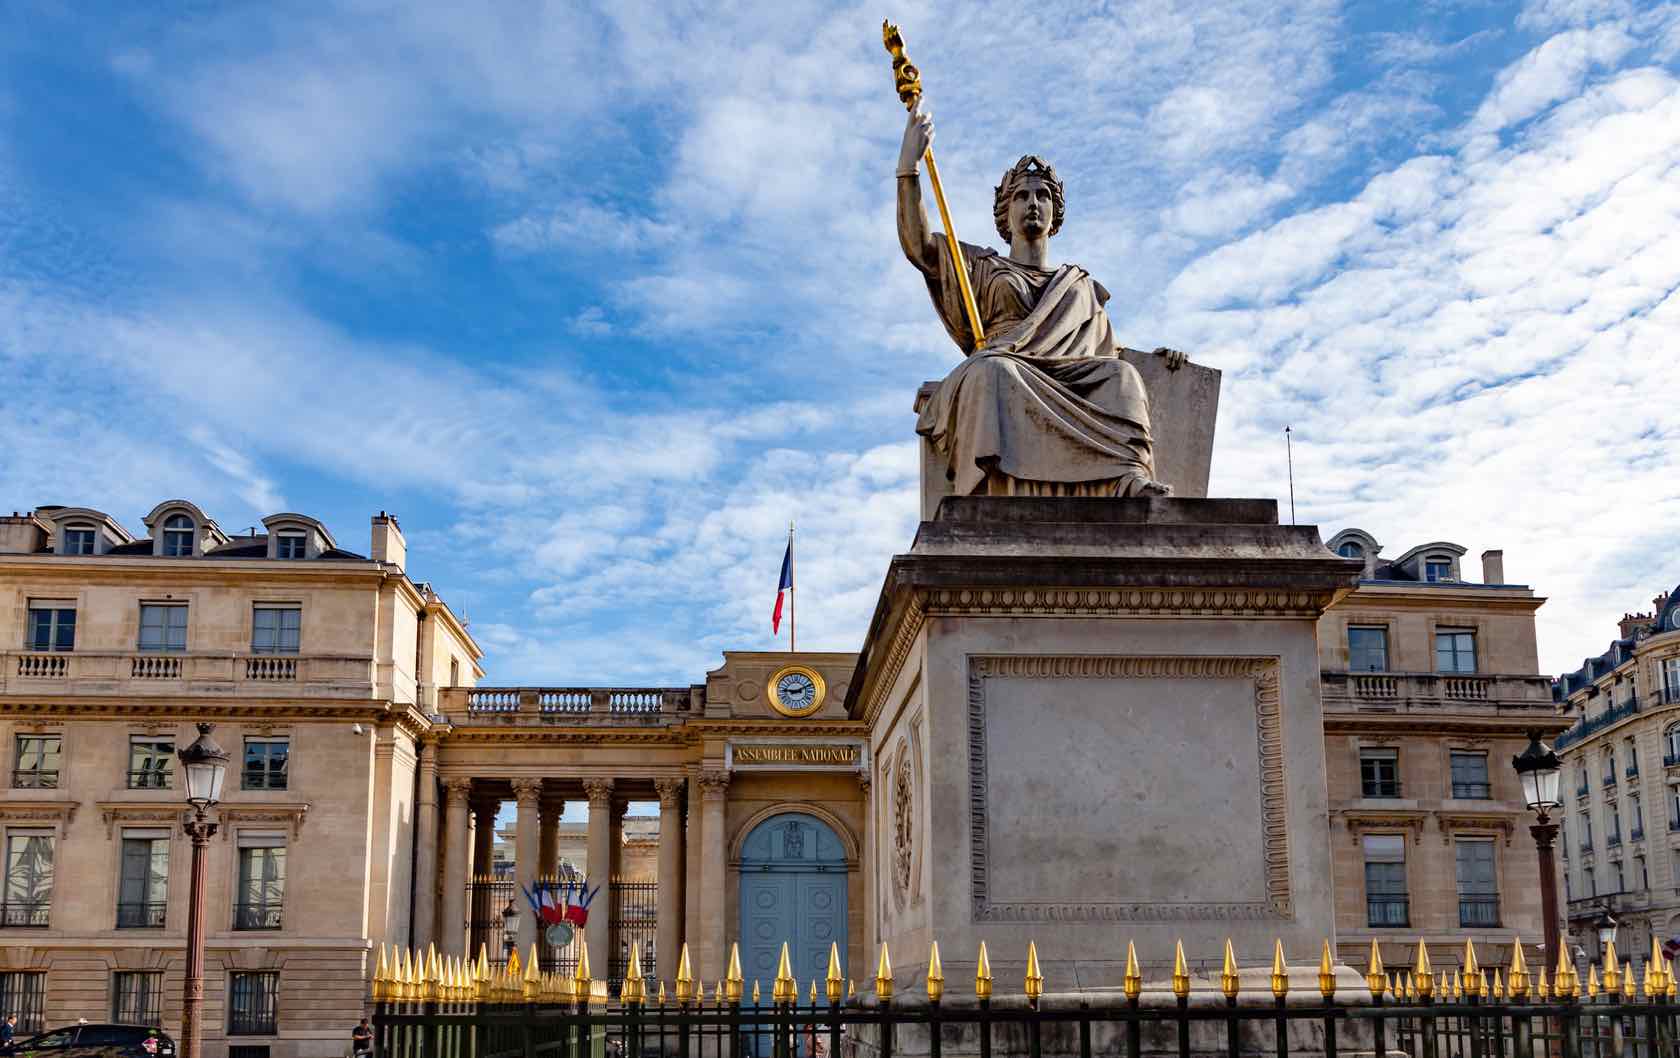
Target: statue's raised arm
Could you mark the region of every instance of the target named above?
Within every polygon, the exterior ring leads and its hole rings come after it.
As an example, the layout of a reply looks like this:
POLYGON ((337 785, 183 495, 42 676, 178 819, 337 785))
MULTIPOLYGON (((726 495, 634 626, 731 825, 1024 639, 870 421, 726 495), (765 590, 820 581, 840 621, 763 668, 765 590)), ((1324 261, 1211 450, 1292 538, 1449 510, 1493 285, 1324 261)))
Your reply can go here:
POLYGON ((922 195, 920 177, 920 164, 931 145, 934 133, 931 115, 923 112, 919 101, 909 112, 897 166, 897 219, 900 244, 908 260, 926 275, 936 273, 939 268, 939 241, 932 233, 922 195))

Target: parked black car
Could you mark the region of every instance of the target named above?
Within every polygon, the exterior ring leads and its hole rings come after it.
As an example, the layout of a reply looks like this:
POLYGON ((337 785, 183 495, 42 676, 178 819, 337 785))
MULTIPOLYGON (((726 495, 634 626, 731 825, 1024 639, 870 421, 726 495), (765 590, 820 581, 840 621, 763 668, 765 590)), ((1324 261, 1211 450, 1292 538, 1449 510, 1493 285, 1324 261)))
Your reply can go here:
POLYGON ((30 1038, 16 1041, 12 1054, 19 1058, 34 1056, 41 1058, 174 1058, 177 1052, 175 1042, 158 1028, 142 1025, 84 1023, 47 1030, 30 1038))

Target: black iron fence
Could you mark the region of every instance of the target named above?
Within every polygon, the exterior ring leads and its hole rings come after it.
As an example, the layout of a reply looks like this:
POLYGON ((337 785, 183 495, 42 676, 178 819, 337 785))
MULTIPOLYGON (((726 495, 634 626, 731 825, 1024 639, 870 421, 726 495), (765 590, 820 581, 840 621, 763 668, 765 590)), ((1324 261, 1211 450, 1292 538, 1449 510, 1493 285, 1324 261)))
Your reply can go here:
POLYGON ((610 987, 617 991, 627 974, 633 947, 640 952, 644 965, 657 965, 657 882, 629 880, 615 878, 611 886, 610 897, 612 913, 611 934, 610 987))
MULTIPOLYGON (((610 913, 608 984, 616 992, 628 970, 632 948, 641 951, 645 966, 656 960, 658 882, 615 878, 597 897, 592 910, 592 917, 610 913)), ((531 914, 528 904, 513 878, 481 877, 468 885, 471 930, 469 952, 475 954, 484 949, 488 962, 499 970, 506 966, 508 946, 506 928, 531 914), (511 919, 504 915, 510 904, 515 914, 511 919)), ((540 972, 574 976, 585 941, 581 933, 565 946, 552 945, 539 929, 537 940, 540 972)), ((559 891, 566 883, 560 878, 543 878, 536 883, 540 890, 559 891)))

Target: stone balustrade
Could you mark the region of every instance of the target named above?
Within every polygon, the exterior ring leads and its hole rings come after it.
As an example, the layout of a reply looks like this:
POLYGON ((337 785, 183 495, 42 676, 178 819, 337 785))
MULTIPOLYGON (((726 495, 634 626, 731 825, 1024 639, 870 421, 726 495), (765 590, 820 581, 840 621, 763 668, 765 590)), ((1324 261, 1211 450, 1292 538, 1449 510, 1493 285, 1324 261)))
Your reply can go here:
POLYGON ((1549 680, 1543 676, 1488 674, 1449 674, 1402 672, 1326 672, 1321 674, 1323 699, 1327 708, 1379 708, 1403 711, 1475 708, 1549 708, 1551 701, 1549 680))
POLYGON ((510 721, 607 720, 645 719, 650 720, 672 719, 682 714, 699 711, 698 692, 689 688, 492 687, 488 688, 444 688, 439 690, 439 705, 442 712, 455 718, 470 717, 476 722, 504 718, 510 721))
POLYGON ((376 697, 372 657, 312 655, 250 654, 215 652, 115 652, 79 651, 56 653, 17 651, 0 653, 0 691, 50 690, 54 694, 195 693, 273 695, 276 685, 284 686, 286 696, 376 697))

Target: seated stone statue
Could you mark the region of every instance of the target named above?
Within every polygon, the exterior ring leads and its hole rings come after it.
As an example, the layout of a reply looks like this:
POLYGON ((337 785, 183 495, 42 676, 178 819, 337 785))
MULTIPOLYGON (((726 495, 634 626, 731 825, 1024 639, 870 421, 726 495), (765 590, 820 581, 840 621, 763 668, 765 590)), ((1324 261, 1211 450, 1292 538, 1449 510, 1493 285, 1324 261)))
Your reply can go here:
MULTIPOLYGON (((897 213, 900 242, 907 257, 922 273, 937 313, 967 359, 948 375, 921 411, 916 428, 946 460, 946 472, 959 495, 1115 496, 1164 495, 1171 489, 1155 479, 1148 394, 1136 369, 1120 357, 1105 306, 1109 293, 1078 265, 1049 262, 1049 239, 1059 231, 1064 215, 1064 190, 1052 167, 1036 156, 1025 156, 1003 176, 995 194, 994 217, 999 235, 1010 244, 1007 257, 983 247, 960 243, 986 339, 975 343, 946 239, 930 230, 917 169, 933 137, 932 118, 917 107, 910 112, 898 166, 897 213)), ((1161 349, 1172 368, 1184 362, 1182 353, 1161 349)))

